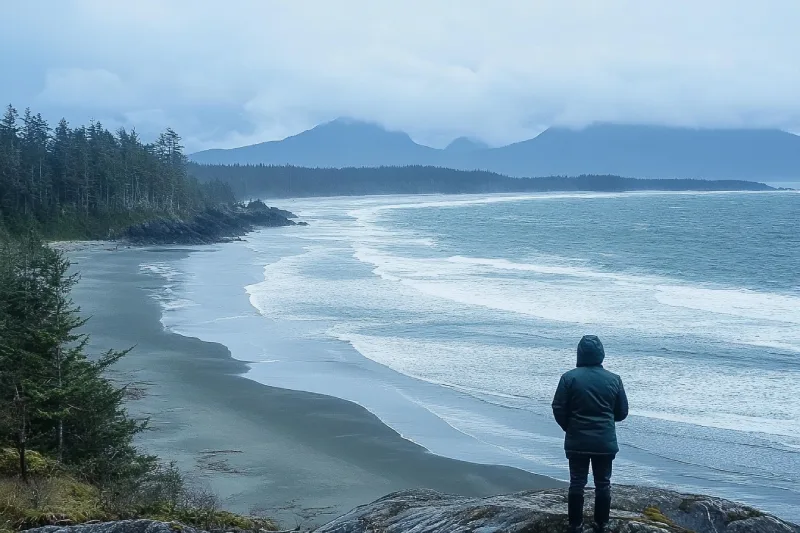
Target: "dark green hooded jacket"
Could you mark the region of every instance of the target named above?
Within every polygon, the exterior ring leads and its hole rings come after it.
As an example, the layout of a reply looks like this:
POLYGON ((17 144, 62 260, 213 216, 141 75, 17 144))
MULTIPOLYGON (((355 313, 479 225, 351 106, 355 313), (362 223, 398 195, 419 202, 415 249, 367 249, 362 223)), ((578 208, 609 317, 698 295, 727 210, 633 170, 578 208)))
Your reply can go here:
POLYGON ((575 454, 592 454, 615 455, 619 450, 616 436, 615 423, 624 420, 628 414, 628 402, 621 378, 617 375, 604 369, 602 365, 605 355, 603 345, 596 336, 584 336, 580 341, 577 352, 577 368, 566 372, 561 378, 552 403, 553 413, 556 421, 565 432, 565 450, 568 456, 575 454))

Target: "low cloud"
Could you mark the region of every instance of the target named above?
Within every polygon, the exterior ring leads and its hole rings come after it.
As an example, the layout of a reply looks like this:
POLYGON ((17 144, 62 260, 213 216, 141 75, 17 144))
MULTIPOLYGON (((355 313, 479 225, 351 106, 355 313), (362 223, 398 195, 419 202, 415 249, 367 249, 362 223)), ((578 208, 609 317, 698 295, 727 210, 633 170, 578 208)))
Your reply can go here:
POLYGON ((103 69, 57 68, 46 71, 44 88, 37 96, 34 102, 38 105, 61 107, 71 107, 96 110, 111 109, 123 109, 136 105, 135 93, 132 87, 127 86, 118 75, 103 69))
POLYGON ((31 0, 8 8, 15 23, 0 35, 3 50, 15 50, 0 59, 6 79, 0 87, 0 99, 40 109, 51 119, 63 114, 82 122, 90 116, 108 123, 137 127, 145 137, 170 124, 182 134, 189 149, 232 146, 281 138, 340 115, 367 120, 409 132, 417 141, 439 146, 464 134, 497 145, 526 138, 551 125, 579 126, 598 121, 699 126, 800 128, 800 74, 795 55, 800 46, 800 4, 794 0, 756 1, 621 0, 617 2, 543 0, 538 2, 463 0, 384 2, 360 0, 290 2, 232 0, 225 2, 143 0, 133 3, 80 0, 53 2, 31 0))

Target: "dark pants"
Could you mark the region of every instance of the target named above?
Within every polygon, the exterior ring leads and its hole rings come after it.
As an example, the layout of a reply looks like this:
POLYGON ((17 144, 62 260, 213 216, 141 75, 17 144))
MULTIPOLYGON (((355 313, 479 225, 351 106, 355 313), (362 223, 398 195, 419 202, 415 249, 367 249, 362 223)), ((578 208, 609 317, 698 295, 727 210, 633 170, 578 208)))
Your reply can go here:
POLYGON ((614 455, 584 455, 574 454, 569 457, 570 481, 568 502, 569 506, 569 521, 571 526, 576 526, 582 523, 584 497, 584 489, 587 484, 590 462, 595 486, 595 523, 601 525, 608 522, 611 502, 611 491, 610 482, 612 474, 612 463, 614 459, 614 455))

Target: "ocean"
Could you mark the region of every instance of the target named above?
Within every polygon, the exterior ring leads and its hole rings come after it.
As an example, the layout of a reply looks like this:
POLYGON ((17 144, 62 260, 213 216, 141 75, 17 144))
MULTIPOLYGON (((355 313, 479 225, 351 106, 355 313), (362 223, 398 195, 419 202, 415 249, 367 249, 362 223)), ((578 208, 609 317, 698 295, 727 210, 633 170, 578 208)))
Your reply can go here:
POLYGON ((298 214, 310 226, 262 230, 248 235, 244 241, 197 248, 186 260, 145 262, 140 269, 164 280, 153 296, 162 303, 164 326, 180 334, 225 344, 235 358, 251 363, 248 377, 265 384, 332 395, 361 404, 405 437, 440 455, 477 462, 505 464, 566 480, 562 433, 552 420, 550 402, 560 374, 574 366, 576 345, 582 334, 598 334, 607 349, 606 367, 622 376, 631 404, 631 417, 618 426, 621 451, 615 463, 614 482, 658 485, 741 500, 796 522, 800 520, 800 194, 796 191, 765 193, 658 193, 368 197, 283 200, 275 203, 298 214))

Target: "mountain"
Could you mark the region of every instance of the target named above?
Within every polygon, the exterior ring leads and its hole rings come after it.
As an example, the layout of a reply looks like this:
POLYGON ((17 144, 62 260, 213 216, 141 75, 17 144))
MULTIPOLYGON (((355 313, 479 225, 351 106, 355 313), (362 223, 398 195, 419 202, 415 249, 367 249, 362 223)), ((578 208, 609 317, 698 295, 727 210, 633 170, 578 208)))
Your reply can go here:
POLYGON ((554 127, 529 140, 493 149, 468 138, 459 138, 441 150, 417 144, 405 133, 388 131, 375 124, 340 119, 317 127, 286 139, 227 150, 209 150, 190 155, 192 161, 205 164, 263 164, 337 168, 352 167, 431 165, 463 170, 486 170, 515 177, 596 174, 607 174, 646 178, 688 178, 787 181, 800 179, 800 137, 780 130, 754 129, 699 129, 656 126, 597 124, 578 130, 554 127))
POLYGON ((489 151, 483 163, 494 171, 516 175, 530 169, 541 175, 576 175, 586 173, 609 174, 648 178, 686 178, 775 180, 792 179, 800 176, 800 137, 780 130, 737 129, 733 130, 676 128, 656 126, 638 126, 599 124, 580 130, 553 128, 546 130, 536 138, 489 151))
POLYGON ((206 164, 269 164, 311 167, 352 167, 394 165, 405 165, 409 161, 423 161, 433 156, 437 150, 415 143, 406 133, 389 131, 375 124, 340 118, 279 141, 266 142, 234 149, 213 149, 191 154, 190 161, 206 164))
POLYGON ((486 150, 490 148, 488 144, 466 137, 459 137, 451 142, 444 150, 453 153, 460 153, 473 152, 481 150, 486 150))

